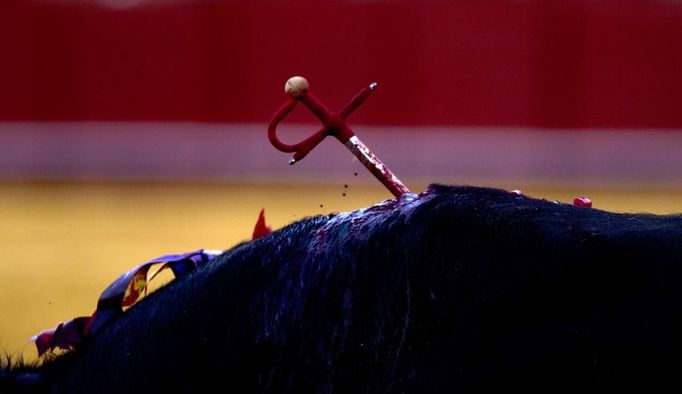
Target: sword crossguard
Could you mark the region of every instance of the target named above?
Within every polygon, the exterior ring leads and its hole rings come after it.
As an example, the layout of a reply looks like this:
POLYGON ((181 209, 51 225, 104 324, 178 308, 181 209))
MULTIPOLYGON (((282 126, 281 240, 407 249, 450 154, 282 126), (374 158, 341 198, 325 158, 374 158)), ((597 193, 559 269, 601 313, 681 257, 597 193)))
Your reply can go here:
POLYGON ((335 136, 343 145, 356 134, 346 125, 346 118, 360 106, 371 94, 378 84, 372 83, 360 91, 340 112, 333 112, 317 99, 308 89, 308 83, 303 77, 291 77, 285 85, 285 91, 291 98, 276 111, 270 122, 268 130, 268 137, 272 145, 277 149, 283 152, 293 152, 294 154, 288 164, 293 164, 301 160, 309 153, 323 140, 328 136, 335 136), (286 144, 279 139, 276 133, 277 126, 295 109, 300 101, 324 124, 322 128, 301 142, 294 144, 286 144))

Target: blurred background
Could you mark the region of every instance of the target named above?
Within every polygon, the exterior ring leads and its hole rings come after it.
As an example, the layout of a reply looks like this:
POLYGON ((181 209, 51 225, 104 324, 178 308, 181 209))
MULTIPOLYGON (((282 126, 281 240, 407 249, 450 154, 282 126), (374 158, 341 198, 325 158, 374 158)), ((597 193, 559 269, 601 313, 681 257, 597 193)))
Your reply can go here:
MULTIPOLYGON (((265 136, 270 115, 286 101, 284 82, 293 74, 307 77, 316 96, 337 109, 373 80, 380 85, 373 95, 349 120, 356 133, 416 193, 433 182, 519 189, 532 196, 570 203, 575 196, 591 197, 595 208, 623 212, 682 213, 682 0, 489 0, 342 0, 322 1, 248 0, 2 0, 0 10, 0 349, 35 358, 29 337, 66 319, 92 313, 100 292, 121 273, 156 256, 201 248, 224 249, 249 239, 261 207, 274 229, 306 216, 362 208, 392 196, 335 139, 326 140, 302 162, 288 166, 289 155, 273 149, 265 136)), ((301 107, 281 127, 281 139, 292 144, 320 128, 316 120, 301 107)))

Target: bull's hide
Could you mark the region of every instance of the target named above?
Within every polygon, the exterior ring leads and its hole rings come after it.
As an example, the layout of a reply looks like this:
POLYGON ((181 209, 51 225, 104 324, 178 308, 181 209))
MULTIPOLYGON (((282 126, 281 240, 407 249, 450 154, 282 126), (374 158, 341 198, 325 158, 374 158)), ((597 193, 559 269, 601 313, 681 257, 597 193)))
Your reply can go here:
POLYGON ((549 392, 572 389, 654 388, 668 384, 680 385, 682 338, 682 217, 612 213, 524 197, 500 190, 466 187, 433 186, 419 196, 409 195, 355 212, 304 219, 260 239, 237 246, 212 263, 162 288, 104 327, 81 348, 36 368, 16 366, 1 373, 4 391, 20 386, 59 393, 210 392, 252 393, 430 393, 501 389, 541 389, 549 392))

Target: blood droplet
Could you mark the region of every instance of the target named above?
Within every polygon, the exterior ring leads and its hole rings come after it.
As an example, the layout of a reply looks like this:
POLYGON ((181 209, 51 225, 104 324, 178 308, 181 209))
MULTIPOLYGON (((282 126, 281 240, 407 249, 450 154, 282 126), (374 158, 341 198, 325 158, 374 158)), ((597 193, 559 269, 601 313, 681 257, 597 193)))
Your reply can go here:
POLYGON ((582 207, 591 208, 592 206, 592 202, 589 198, 585 197, 578 197, 573 200, 573 205, 577 207, 582 207))

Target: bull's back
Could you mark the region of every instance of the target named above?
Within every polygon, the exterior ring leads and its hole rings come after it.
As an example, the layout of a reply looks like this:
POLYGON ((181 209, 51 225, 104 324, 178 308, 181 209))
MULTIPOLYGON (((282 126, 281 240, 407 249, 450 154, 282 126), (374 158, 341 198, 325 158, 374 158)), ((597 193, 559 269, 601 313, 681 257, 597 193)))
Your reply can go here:
POLYGON ((215 263, 161 289, 111 323, 75 353, 49 364, 44 370, 55 392, 197 392, 218 385, 228 392, 417 392, 432 393, 468 389, 525 387, 546 389, 645 385, 654 382, 675 383, 681 339, 682 218, 611 213, 524 197, 494 189, 434 186, 420 196, 408 196, 359 211, 302 220, 261 239, 234 248, 215 263))

